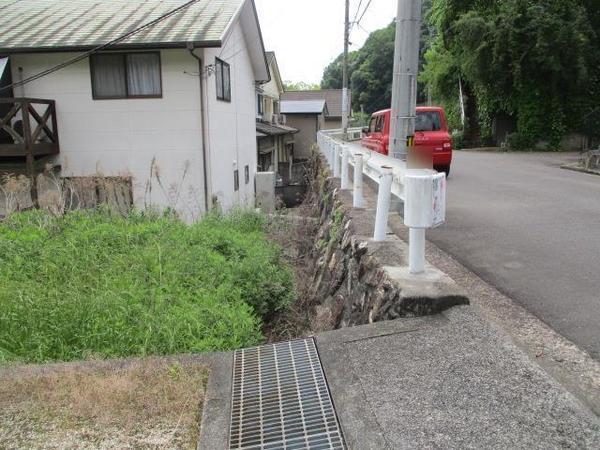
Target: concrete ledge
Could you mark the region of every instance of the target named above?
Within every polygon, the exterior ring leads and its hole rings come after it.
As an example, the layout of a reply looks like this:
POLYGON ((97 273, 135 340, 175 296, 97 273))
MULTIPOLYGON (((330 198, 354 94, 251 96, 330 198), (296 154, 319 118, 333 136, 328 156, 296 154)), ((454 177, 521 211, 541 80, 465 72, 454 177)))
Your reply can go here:
POLYGON ((563 169, 589 174, 596 175, 600 175, 600 170, 598 170, 588 169, 578 164, 565 164, 560 167, 563 169))
POLYGON ((600 420, 589 410, 544 372, 516 347, 505 333, 479 316, 473 307, 459 306, 435 316, 397 320, 356 327, 317 335, 316 342, 345 438, 349 449, 468 448, 495 449, 600 448, 600 420))
POLYGON ((219 353, 210 355, 210 369, 211 371, 206 389, 200 429, 200 435, 197 448, 199 450, 207 450, 224 449, 229 448, 229 436, 231 409, 233 362, 233 353, 219 353))

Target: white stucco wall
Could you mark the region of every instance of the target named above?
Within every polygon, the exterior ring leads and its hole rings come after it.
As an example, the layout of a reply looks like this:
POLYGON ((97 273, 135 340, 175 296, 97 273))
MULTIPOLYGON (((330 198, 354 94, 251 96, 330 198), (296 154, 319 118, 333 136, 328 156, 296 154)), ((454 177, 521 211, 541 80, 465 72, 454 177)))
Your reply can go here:
MULTIPOLYGON (((142 208, 149 204, 161 207, 173 207, 187 220, 198 219, 205 206, 202 145, 203 135, 199 70, 198 62, 184 49, 161 50, 162 99, 144 99, 93 100, 89 61, 85 60, 67 67, 17 89, 14 95, 56 100, 61 154, 56 160, 62 165, 62 176, 104 175, 109 176, 129 175, 133 177, 135 205, 142 208), (153 159, 155 160, 161 185, 156 176, 150 177, 153 159)), ((235 22, 223 48, 196 50, 204 65, 214 64, 216 55, 231 65, 231 102, 217 101, 214 72, 203 75, 207 138, 206 142, 209 201, 215 196, 225 211, 238 204, 254 207, 255 198, 254 180, 257 163, 255 119, 255 78, 241 26, 235 22), (234 169, 239 169, 240 189, 234 193, 234 169), (245 165, 249 166, 249 183, 245 182, 245 165)), ((18 68, 22 66, 24 79, 73 57, 73 53, 11 55, 13 79, 20 80, 18 68)))
POLYGON ((231 102, 220 101, 216 99, 216 85, 214 72, 206 77, 206 85, 210 158, 211 172, 210 176, 212 194, 218 197, 219 202, 225 210, 237 204, 253 207, 255 203, 255 176, 257 164, 256 129, 256 104, 255 77, 248 53, 246 39, 239 24, 235 24, 222 49, 204 49, 204 65, 214 64, 216 56, 231 65, 231 102), (238 192, 233 192, 234 180, 234 172, 237 168, 239 172, 240 188, 238 192), (245 184, 244 169, 247 164, 249 168, 249 182, 245 184))
MULTIPOLYGON (((204 194, 202 156, 202 132, 198 62, 184 50, 162 50, 161 55, 162 77, 162 99, 137 99, 93 100, 91 88, 90 67, 87 59, 25 85, 22 93, 19 87, 15 95, 56 100, 57 114, 61 154, 59 158, 63 176, 85 176, 98 174, 108 176, 129 175, 133 176, 134 200, 137 207, 152 204, 161 207, 174 207, 187 219, 195 219, 204 208, 204 194), (163 187, 158 184, 158 177, 150 177, 153 158, 163 187)), ((12 55, 13 80, 19 80, 18 68, 22 67, 25 78, 70 58, 75 54, 55 53, 53 54, 12 55)))

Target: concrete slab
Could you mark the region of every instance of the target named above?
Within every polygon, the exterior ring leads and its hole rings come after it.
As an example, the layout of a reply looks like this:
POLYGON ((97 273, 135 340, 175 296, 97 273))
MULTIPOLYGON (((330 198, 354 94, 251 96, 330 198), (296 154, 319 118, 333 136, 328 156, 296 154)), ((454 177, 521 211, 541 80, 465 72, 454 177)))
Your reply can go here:
POLYGON ((506 334, 480 317, 471 307, 461 305, 437 316, 398 320, 326 333, 317 336, 317 345, 348 447, 352 449, 455 448, 600 448, 600 420, 582 404, 545 373, 514 345, 506 334))

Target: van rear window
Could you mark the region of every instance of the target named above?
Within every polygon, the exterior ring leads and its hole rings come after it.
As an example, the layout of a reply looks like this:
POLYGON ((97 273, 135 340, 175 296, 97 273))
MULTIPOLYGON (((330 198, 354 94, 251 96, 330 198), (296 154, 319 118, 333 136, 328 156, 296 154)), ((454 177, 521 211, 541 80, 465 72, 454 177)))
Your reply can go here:
POLYGON ((430 131, 441 131, 441 120, 439 112, 433 111, 428 111, 426 112, 417 112, 415 124, 415 131, 421 132, 430 131))

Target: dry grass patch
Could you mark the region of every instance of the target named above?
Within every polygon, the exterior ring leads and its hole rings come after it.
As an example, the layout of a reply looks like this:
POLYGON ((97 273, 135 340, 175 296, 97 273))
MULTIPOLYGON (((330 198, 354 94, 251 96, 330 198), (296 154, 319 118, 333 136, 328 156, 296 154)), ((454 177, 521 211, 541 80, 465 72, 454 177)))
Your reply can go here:
POLYGON ((157 359, 126 362, 67 364, 48 369, 33 366, 9 371, 0 377, 0 448, 196 448, 201 410, 208 373, 204 366, 190 362, 175 362, 157 359))

